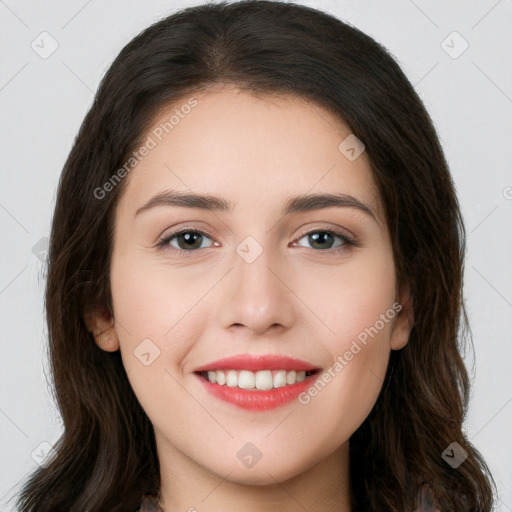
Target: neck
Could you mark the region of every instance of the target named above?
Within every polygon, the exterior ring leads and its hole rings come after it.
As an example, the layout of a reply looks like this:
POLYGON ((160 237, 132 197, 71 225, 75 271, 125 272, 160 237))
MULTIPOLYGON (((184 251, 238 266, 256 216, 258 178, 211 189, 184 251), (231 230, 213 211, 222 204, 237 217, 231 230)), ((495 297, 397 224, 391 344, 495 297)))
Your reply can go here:
MULTIPOLYGON (((302 460, 303 471, 295 471, 290 475, 280 475, 277 466, 269 468, 260 466, 260 472, 252 481, 241 477, 240 466, 236 465, 224 475, 214 473, 169 445, 155 432, 160 463, 161 485, 159 499, 163 512, 196 512, 202 510, 213 512, 259 512, 263 510, 285 512, 325 512, 325 510, 344 512, 350 512, 349 463, 349 442, 319 462, 310 466, 302 460)), ((264 462, 262 457, 258 464, 264 462)))

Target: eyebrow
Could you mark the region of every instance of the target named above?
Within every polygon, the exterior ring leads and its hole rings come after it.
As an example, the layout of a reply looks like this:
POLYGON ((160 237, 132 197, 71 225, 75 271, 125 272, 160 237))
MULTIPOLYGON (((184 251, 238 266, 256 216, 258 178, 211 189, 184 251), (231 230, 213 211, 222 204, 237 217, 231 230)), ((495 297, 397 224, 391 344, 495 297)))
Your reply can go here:
MULTIPOLYGON (((345 207, 357 209, 372 217, 377 221, 377 217, 369 206, 358 199, 350 195, 339 193, 335 194, 325 193, 319 193, 315 194, 305 194, 287 198, 283 210, 283 215, 299 212, 304 212, 322 209, 332 207, 345 207)), ((192 208, 196 208, 214 211, 229 211, 234 209, 234 204, 221 197, 204 194, 191 193, 176 191, 165 191, 154 196, 150 200, 137 210, 136 216, 145 211, 158 207, 167 207, 172 206, 192 208)))

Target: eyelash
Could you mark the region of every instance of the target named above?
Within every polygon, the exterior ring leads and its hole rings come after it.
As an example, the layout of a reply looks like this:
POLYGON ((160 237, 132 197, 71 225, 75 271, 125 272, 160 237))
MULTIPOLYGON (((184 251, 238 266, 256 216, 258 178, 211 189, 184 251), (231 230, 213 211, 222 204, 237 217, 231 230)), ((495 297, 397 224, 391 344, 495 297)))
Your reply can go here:
MULTIPOLYGON (((319 249, 310 249, 316 252, 328 255, 338 254, 348 248, 345 246, 360 247, 361 244, 347 235, 334 230, 324 229, 314 229, 301 234, 295 241, 298 241, 309 234, 318 233, 326 233, 334 235, 340 238, 342 242, 342 244, 336 248, 323 250, 319 249)), ((158 248, 164 251, 172 251, 179 257, 190 257, 193 253, 198 251, 199 249, 188 250, 178 249, 169 245, 171 240, 183 233, 192 233, 205 235, 213 241, 216 241, 210 234, 204 231, 188 228, 186 228, 172 233, 157 243, 158 248)))

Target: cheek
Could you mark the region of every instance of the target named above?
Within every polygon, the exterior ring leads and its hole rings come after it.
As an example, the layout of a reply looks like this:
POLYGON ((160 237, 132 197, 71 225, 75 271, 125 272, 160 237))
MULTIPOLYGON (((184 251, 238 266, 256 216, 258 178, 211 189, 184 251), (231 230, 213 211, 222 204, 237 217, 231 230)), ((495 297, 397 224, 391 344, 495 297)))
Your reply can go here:
POLYGON ((331 353, 339 353, 349 349, 350 343, 360 335, 363 339, 365 330, 377 324, 378 339, 389 338, 390 332, 389 326, 395 315, 392 307, 395 301, 396 291, 395 270, 391 251, 384 242, 377 250, 361 252, 345 263, 315 268, 315 274, 304 273, 304 277, 298 279, 294 278, 296 283, 301 283, 296 288, 298 295, 303 297, 316 315, 323 323, 322 339, 330 348, 331 353), (380 318, 387 313, 384 325, 380 318))
POLYGON ((132 343, 145 338, 158 339, 171 338, 174 331, 185 316, 188 318, 198 300, 207 288, 211 279, 194 276, 194 271, 189 268, 170 270, 168 265, 161 261, 156 261, 144 254, 133 251, 132 254, 112 259, 111 274, 112 293, 115 318, 121 328, 120 334, 125 339, 130 339, 132 343))
POLYGON ((396 316, 394 264, 390 252, 382 251, 365 260, 360 259, 353 264, 331 268, 330 275, 315 273, 315 279, 303 280, 302 294, 308 294, 310 302, 326 328, 322 330, 322 344, 329 352, 331 361, 317 381, 298 401, 309 410, 308 414, 312 417, 319 415, 326 419, 322 423, 326 429, 335 429, 324 434, 347 440, 366 418, 376 401, 384 380, 390 353, 390 337, 396 316), (315 281, 317 294, 312 294, 310 290, 315 289, 315 281), (318 288, 318 283, 322 283, 321 294, 318 288))
POLYGON ((125 368, 135 391, 144 388, 150 388, 152 393, 157 392, 158 379, 170 380, 170 373, 177 375, 180 363, 190 348, 190 340, 199 338, 203 323, 196 318, 194 305, 197 301, 198 291, 188 286, 184 274, 177 272, 170 276, 161 265, 155 264, 148 258, 144 259, 133 256, 113 259, 111 270, 111 286, 116 329, 120 344, 120 348, 125 368), (176 335, 185 328, 187 335, 176 335))
POLYGON ((328 345, 332 360, 319 377, 299 398, 299 402, 304 408, 304 413, 311 418, 322 418, 319 435, 324 439, 331 439, 330 444, 332 450, 341 443, 346 442, 368 416, 376 402, 384 381, 390 353, 389 341, 395 313, 389 301, 387 310, 383 303, 367 303, 359 310, 353 305, 347 305, 345 312, 347 320, 337 322, 338 333, 328 345))

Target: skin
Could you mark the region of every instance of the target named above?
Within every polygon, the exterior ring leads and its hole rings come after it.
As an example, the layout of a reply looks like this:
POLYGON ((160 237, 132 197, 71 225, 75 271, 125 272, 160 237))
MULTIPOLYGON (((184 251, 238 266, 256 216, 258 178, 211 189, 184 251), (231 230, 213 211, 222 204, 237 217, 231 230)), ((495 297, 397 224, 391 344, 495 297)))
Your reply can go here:
MULTIPOLYGON (((114 245, 110 270, 114 318, 97 311, 86 320, 100 347, 108 351, 120 350, 128 377, 139 400, 154 426, 162 478, 161 499, 165 512, 194 510, 223 511, 349 511, 348 454, 349 438, 372 410, 381 388, 391 350, 399 350, 406 344, 413 323, 411 299, 406 288, 398 289, 392 250, 382 206, 365 153, 350 162, 337 147, 351 132, 340 120, 316 104, 288 96, 255 96, 228 85, 194 95, 199 103, 133 170, 116 210, 114 245), (279 354, 306 360, 325 370, 344 354, 362 331, 371 326, 398 301, 401 309, 306 406, 296 401, 266 412, 247 411, 211 397, 193 372, 195 368, 227 356, 239 354, 279 354), (352 207, 333 207, 281 215, 286 198, 304 193, 336 193, 349 194, 369 206, 376 217, 352 207), (170 190, 212 194, 235 204, 232 211, 214 211, 176 206, 160 206, 135 213, 155 195, 170 190), (166 250, 156 247, 159 241, 183 227, 207 232, 184 257, 173 251, 188 247, 176 236, 166 250), (348 233, 361 244, 357 248, 336 237, 317 247, 306 233, 331 230, 348 233), (249 235, 264 249, 252 264, 242 259, 235 249, 249 235), (144 339, 150 339, 161 354, 147 367, 133 353, 144 339), (250 441, 263 454, 250 469, 240 462, 236 453, 250 441)), ((178 106, 173 105, 154 121, 152 129, 168 118, 178 106)))

